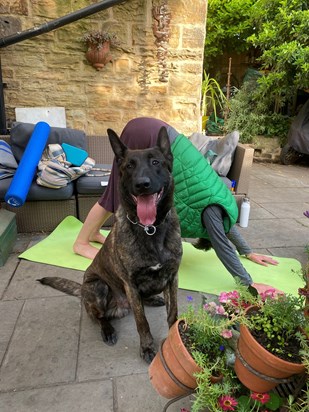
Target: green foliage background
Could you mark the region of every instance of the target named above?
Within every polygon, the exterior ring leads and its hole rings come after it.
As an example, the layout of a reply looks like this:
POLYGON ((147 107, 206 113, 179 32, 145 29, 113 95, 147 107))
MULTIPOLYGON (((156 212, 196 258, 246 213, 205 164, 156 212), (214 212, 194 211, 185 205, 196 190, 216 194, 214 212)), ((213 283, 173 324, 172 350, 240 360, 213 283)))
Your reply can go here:
POLYGON ((285 117, 293 117, 297 110, 297 95, 309 88, 309 1, 294 0, 209 0, 206 33, 204 66, 207 72, 212 66, 215 58, 226 52, 254 52, 258 57, 256 61, 258 69, 264 74, 257 79, 255 87, 247 88, 237 98, 236 102, 231 102, 231 118, 229 126, 238 124, 238 128, 246 141, 252 141, 252 136, 259 134, 285 136, 290 123, 285 117))

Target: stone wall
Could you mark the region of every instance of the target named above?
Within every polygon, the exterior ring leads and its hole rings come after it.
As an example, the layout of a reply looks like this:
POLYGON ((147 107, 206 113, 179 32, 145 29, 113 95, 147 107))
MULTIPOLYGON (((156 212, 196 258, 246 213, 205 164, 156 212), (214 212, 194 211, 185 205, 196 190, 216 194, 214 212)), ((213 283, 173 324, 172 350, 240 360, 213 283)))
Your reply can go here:
MULTIPOLYGON (((200 124, 200 103, 207 0, 128 0, 128 1, 40 36, 0 49, 5 103, 8 126, 15 120, 15 107, 45 107, 64 106, 66 110, 67 126, 83 130, 88 134, 106 134, 106 128, 111 127, 120 132, 129 119, 139 116, 151 116, 160 118, 170 123, 184 133, 199 130, 200 124), (112 50, 113 61, 98 71, 89 64, 85 57, 86 46, 80 40, 84 33, 96 29, 109 30, 116 34, 122 43, 112 50), (157 47, 153 31, 153 6, 167 5, 170 16, 170 36, 166 54, 160 64, 157 47)), ((91 5, 98 1, 74 0, 2 0, 0 7, 0 38, 20 31, 27 30, 91 5)))
POLYGON ((281 146, 280 145, 280 139, 276 137, 270 137, 256 136, 253 143, 248 145, 254 148, 254 161, 261 162, 279 163, 280 161, 281 146))

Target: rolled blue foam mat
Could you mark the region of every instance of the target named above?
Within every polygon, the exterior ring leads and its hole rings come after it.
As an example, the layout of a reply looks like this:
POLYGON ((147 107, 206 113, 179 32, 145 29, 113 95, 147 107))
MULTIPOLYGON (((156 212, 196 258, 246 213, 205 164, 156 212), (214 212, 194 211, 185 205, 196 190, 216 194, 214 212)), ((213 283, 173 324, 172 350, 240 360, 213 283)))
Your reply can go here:
POLYGON ((45 122, 38 122, 35 127, 27 145, 23 155, 7 192, 5 195, 5 202, 11 206, 16 207, 22 206, 25 202, 38 164, 40 160, 48 139, 50 131, 50 126, 45 122))

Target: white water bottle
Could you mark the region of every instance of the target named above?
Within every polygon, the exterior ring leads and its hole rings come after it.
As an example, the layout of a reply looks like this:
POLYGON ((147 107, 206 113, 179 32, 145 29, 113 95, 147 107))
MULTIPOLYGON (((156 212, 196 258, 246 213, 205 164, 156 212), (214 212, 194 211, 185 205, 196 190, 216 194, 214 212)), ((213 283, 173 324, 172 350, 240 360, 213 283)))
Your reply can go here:
POLYGON ((244 198, 241 206, 240 215, 239 225, 244 228, 248 227, 249 218, 250 210, 250 202, 249 198, 244 198))

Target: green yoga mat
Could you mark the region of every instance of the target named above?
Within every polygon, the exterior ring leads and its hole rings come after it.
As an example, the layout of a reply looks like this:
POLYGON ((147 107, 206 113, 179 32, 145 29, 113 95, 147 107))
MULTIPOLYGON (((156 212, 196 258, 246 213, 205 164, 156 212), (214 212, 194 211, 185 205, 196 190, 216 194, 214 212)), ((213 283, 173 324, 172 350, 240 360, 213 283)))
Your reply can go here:
MULTIPOLYGON (((235 289, 235 283, 233 278, 225 268, 212 250, 205 252, 196 249, 189 243, 183 241, 183 248, 184 252, 179 273, 179 287, 182 289, 217 294, 223 291, 229 291, 235 289)), ((73 216, 69 216, 63 220, 55 230, 43 240, 30 248, 20 255, 20 258, 36 262, 84 271, 90 265, 90 260, 73 253, 72 246, 83 224, 73 216)), ((265 267, 252 262, 245 258, 240 257, 243 264, 256 282, 269 284, 287 293, 297 295, 298 288, 303 286, 302 280, 297 274, 301 268, 301 264, 297 260, 289 258, 274 258, 279 261, 279 265, 265 267)), ((105 235, 109 232, 101 231, 105 235)), ((95 244, 98 248, 101 245, 95 244)))

